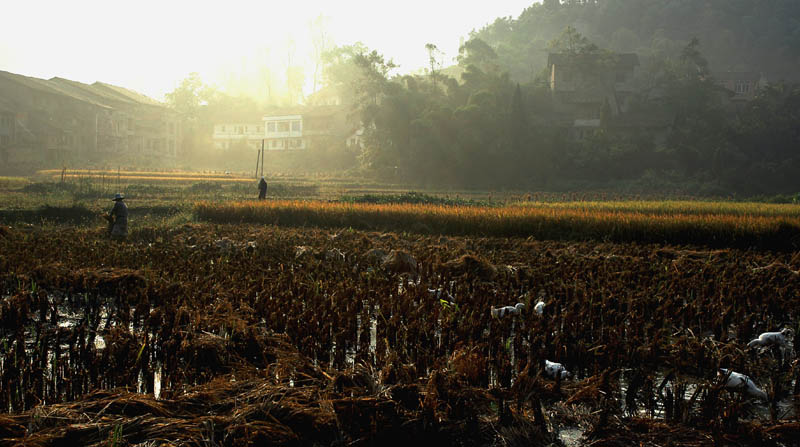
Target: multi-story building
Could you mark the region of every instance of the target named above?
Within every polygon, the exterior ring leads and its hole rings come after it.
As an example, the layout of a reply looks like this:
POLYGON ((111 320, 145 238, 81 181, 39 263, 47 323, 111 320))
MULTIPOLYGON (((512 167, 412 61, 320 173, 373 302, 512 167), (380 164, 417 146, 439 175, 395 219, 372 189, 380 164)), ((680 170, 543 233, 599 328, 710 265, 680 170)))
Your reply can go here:
POLYGON ((242 145, 256 149, 260 149, 265 136, 264 123, 224 123, 214 125, 214 131, 212 137, 215 148, 220 149, 229 149, 238 145, 242 145))
POLYGON ((171 158, 177 155, 182 141, 180 123, 176 114, 162 104, 130 90, 98 82, 91 85, 56 77, 46 80, 0 71, 0 97, 9 113, 14 116, 15 137, 5 150, 10 162, 58 162, 73 159, 82 159, 124 154, 171 158))
POLYGON ((355 149, 362 146, 363 131, 348 123, 347 107, 339 105, 319 105, 274 109, 262 117, 262 123, 238 122, 216 123, 214 127, 212 139, 216 148, 224 150, 243 144, 258 150, 263 146, 268 151, 298 151, 341 145, 355 149))
POLYGON ((304 121, 303 122, 304 115, 299 114, 279 114, 267 115, 263 117, 265 132, 265 147, 268 150, 302 150, 308 147, 308 142, 303 133, 304 121))

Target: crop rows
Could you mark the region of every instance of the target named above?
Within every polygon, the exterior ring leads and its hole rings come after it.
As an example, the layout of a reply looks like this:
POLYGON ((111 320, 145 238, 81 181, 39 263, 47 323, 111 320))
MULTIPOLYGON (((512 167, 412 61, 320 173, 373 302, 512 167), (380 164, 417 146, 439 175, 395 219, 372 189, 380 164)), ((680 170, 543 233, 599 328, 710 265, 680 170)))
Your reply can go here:
POLYGON ((328 228, 350 227, 359 229, 408 230, 424 233, 505 237, 534 237, 540 239, 590 239, 623 242, 646 242, 680 244, 700 244, 719 247, 727 246, 768 248, 782 250, 791 250, 800 246, 800 219, 794 211, 776 207, 774 213, 725 214, 704 212, 706 205, 700 205, 691 211, 687 205, 672 213, 653 213, 645 206, 638 212, 635 204, 621 210, 575 204, 571 206, 511 206, 499 207, 451 206, 420 204, 372 204, 311 201, 269 201, 224 203, 200 202, 195 207, 195 215, 202 220, 223 223, 260 223, 296 226, 318 226, 328 228))
MULTIPOLYGON (((424 427, 494 414, 500 425, 509 424, 507 415, 542 422, 539 405, 559 409, 560 418, 568 419, 564 405, 586 405, 595 429, 612 427, 616 417, 671 421, 693 429, 724 430, 735 439, 747 439, 737 421, 748 417, 786 418, 780 403, 799 390, 795 350, 756 352, 743 347, 761 331, 787 327, 798 330, 798 255, 727 250, 701 251, 646 246, 491 239, 456 239, 347 231, 292 230, 235 225, 137 231, 127 243, 116 244, 89 230, 26 232, 5 228, 0 236, 0 280, 5 291, 0 308, 0 406, 25 419, 41 404, 66 405, 93 391, 124 388, 152 395, 160 386, 163 405, 179 405, 183 394, 198 386, 218 388, 220 376, 305 390, 324 400, 356 397, 373 412, 399 405, 424 427), (722 366, 751 375, 769 393, 770 403, 762 407, 742 396, 722 390, 715 373, 722 366), (525 302, 530 310, 539 298, 547 303, 543 316, 527 311, 517 318, 491 319, 489 307, 525 302), (541 372, 544 359, 563 363, 575 377, 554 384, 541 372), (498 402, 493 411, 486 400, 498 402)), ((341 437, 375 439, 377 427, 350 414, 347 409, 334 408, 341 437)))

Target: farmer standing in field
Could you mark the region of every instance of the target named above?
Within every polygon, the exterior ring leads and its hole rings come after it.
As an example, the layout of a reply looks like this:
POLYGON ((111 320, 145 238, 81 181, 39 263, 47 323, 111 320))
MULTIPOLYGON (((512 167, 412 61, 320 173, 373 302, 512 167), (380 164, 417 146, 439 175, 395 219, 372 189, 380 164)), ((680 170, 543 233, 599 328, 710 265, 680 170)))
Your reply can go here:
POLYGON ((109 222, 109 232, 111 237, 117 239, 123 239, 128 235, 127 222, 128 212, 127 205, 123 202, 124 198, 121 193, 117 193, 113 200, 115 202, 114 206, 110 212, 106 217, 109 222))
POLYGON ((267 182, 266 182, 264 177, 262 176, 258 184, 259 194, 258 199, 260 200, 264 200, 266 196, 267 190, 267 182))

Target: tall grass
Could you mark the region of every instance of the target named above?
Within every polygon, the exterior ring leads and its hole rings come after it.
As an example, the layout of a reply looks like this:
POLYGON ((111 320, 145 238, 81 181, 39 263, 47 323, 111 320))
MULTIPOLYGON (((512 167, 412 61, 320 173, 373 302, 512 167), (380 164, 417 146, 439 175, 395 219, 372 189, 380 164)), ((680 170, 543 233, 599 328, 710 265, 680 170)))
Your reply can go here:
POLYGON ((260 223, 293 226, 347 227, 363 229, 402 231, 457 235, 513 237, 531 237, 543 239, 586 240, 590 239, 623 242, 631 241, 674 244, 696 244, 712 246, 756 247, 776 249, 793 249, 800 245, 800 218, 791 210, 775 209, 772 215, 763 211, 770 208, 754 207, 751 213, 719 212, 725 207, 692 208, 686 204, 684 210, 653 212, 659 205, 622 204, 617 208, 602 205, 518 206, 495 207, 451 206, 424 204, 374 204, 309 201, 250 201, 229 203, 199 202, 194 207, 195 216, 201 220, 225 223, 260 223))
MULTIPOLYGON (((69 173, 62 176, 66 181, 91 178, 97 180, 104 178, 108 183, 113 183, 118 180, 124 182, 132 182, 130 181, 153 183, 181 183, 204 182, 249 183, 256 183, 256 179, 250 178, 232 177, 216 175, 215 176, 203 175, 188 176, 184 175, 175 176, 169 175, 162 176, 154 175, 122 175, 110 174, 106 175, 102 174, 79 174, 69 173)), ((52 176, 53 180, 60 180, 61 174, 52 176)))
POLYGON ((8 177, 0 176, 0 189, 17 188, 23 187, 31 182, 27 178, 21 177, 8 177))
POLYGON ((573 201, 568 202, 552 202, 548 203, 530 202, 521 202, 517 206, 533 208, 562 209, 574 209, 599 212, 624 212, 668 216, 684 214, 718 215, 757 216, 766 216, 800 218, 800 207, 796 204, 771 204, 754 202, 706 201, 573 201))

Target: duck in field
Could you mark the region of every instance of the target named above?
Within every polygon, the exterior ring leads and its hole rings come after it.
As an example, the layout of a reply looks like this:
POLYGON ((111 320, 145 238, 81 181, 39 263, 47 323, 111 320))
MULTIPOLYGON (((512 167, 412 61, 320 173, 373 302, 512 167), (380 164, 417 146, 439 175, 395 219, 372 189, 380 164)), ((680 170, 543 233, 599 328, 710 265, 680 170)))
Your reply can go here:
POLYGON ((759 398, 765 401, 768 401, 768 396, 764 391, 757 387, 755 383, 748 376, 720 367, 718 375, 725 378, 724 388, 743 391, 751 396, 759 398))
POLYGON ((759 335, 759 337, 749 342, 747 347, 766 346, 776 346, 785 347, 787 342, 787 337, 793 335, 793 329, 785 328, 778 332, 765 332, 759 335))
POLYGON ((569 378, 570 374, 562 364, 545 360, 545 374, 551 378, 555 378, 559 377, 563 379, 569 378))
POLYGON ((502 318, 507 315, 516 315, 520 314, 525 307, 525 303, 518 303, 514 306, 506 306, 498 308, 491 307, 490 311, 492 318, 502 318))
POLYGON ((540 300, 540 301, 537 302, 534 308, 534 310, 538 315, 542 315, 544 310, 545 304, 544 302, 540 300))

